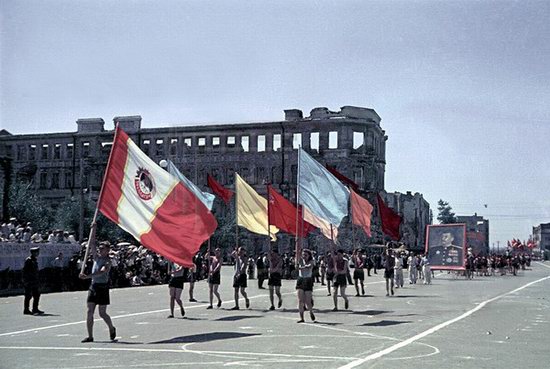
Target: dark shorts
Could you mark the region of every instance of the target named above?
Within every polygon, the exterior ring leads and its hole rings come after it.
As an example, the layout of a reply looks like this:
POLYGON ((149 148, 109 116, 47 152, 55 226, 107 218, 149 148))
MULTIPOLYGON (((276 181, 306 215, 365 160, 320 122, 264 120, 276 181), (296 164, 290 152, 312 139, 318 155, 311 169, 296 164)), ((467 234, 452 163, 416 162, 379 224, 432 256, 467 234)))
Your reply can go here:
POLYGON ((236 288, 246 288, 247 286, 247 275, 245 274, 241 274, 233 277, 233 287, 236 288))
POLYGON ((209 284, 218 285, 219 285, 221 281, 220 272, 218 271, 209 276, 208 281, 209 284))
POLYGON ((312 291, 313 289, 313 278, 311 277, 298 277, 296 285, 296 289, 299 290, 308 291, 312 291))
POLYGON ((281 279, 282 277, 280 273, 271 273, 269 276, 268 284, 269 286, 280 287, 281 285, 281 279))
POLYGON ((169 283, 169 287, 172 287, 182 289, 184 288, 184 277, 182 276, 180 277, 171 277, 169 283))
POLYGON ((334 287, 346 287, 347 285, 347 276, 344 274, 338 274, 335 276, 334 283, 334 287))
POLYGON ((364 276, 364 270, 362 269, 355 269, 353 275, 353 279, 357 279, 363 281, 365 277, 364 276))
POLYGON ((327 272, 326 277, 327 281, 332 281, 334 278, 334 272, 327 272))
POLYGON ((394 270, 392 269, 390 270, 384 270, 384 278, 391 279, 389 278, 394 278, 394 270))
POLYGON ((93 303, 97 305, 109 305, 110 303, 109 288, 109 284, 91 284, 88 293, 87 303, 93 303))

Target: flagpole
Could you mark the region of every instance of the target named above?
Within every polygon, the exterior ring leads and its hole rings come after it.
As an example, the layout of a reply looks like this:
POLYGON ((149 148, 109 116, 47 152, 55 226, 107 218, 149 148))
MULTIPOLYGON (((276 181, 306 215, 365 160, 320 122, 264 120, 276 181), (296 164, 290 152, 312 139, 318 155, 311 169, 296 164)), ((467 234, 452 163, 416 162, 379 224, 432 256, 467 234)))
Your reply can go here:
POLYGON ((80 274, 84 273, 85 268, 89 254, 90 250, 90 246, 93 242, 95 249, 95 237, 96 233, 97 223, 96 223, 99 211, 99 206, 101 202, 103 194, 104 187, 106 179, 109 175, 111 161, 112 159, 113 151, 118 134, 118 122, 115 127, 115 131, 113 139, 113 143, 111 146, 111 150, 107 164, 107 168, 102 180, 102 184, 96 207, 92 221, 90 232, 83 261, 82 260, 82 264, 80 274))
POLYGON ((300 243, 299 228, 298 230, 299 224, 299 200, 300 190, 299 192, 300 184, 300 164, 301 150, 301 146, 299 146, 298 151, 297 166, 296 199, 296 229, 295 244, 295 248, 296 258, 298 258, 300 243))
POLYGON ((270 206, 271 200, 269 188, 270 187, 268 183, 266 186, 267 190, 267 217, 268 223, 267 221, 268 239, 268 251, 271 251, 271 232, 270 223, 271 225, 270 216, 270 206))
POLYGON ((235 206, 236 226, 236 249, 238 249, 239 245, 238 238, 239 238, 238 219, 238 211, 237 207, 238 201, 238 193, 236 183, 236 177, 237 173, 235 172, 234 171, 234 175, 235 195, 235 206))
MULTIPOLYGON (((351 224, 352 234, 352 238, 353 252, 356 248, 356 242, 355 233, 355 229, 353 221, 353 206, 350 206, 351 224)), ((350 199, 352 198, 350 195, 350 199)), ((352 201, 351 199, 350 201, 352 201)))

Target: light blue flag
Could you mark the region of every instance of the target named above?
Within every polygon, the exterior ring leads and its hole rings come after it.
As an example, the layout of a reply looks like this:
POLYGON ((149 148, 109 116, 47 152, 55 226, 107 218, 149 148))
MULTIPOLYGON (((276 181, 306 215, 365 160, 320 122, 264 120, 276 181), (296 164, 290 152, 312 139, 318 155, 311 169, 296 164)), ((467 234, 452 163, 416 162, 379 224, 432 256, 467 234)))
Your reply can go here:
POLYGON ((190 191, 194 193, 197 198, 211 211, 213 206, 215 195, 205 192, 201 191, 196 185, 183 175, 171 161, 167 159, 168 167, 167 165, 168 172, 178 178, 190 191))
POLYGON ((298 202, 317 217, 322 219, 334 226, 339 226, 343 218, 348 215, 348 202, 350 194, 349 190, 335 177, 318 162, 311 157, 303 150, 299 148, 298 180, 299 192, 298 197, 298 202))

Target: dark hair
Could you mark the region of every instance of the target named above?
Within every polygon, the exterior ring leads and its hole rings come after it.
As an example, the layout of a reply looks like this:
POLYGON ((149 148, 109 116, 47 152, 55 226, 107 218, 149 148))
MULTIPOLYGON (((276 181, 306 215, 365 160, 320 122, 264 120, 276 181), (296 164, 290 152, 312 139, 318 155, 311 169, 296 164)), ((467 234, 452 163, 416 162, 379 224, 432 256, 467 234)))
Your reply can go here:
POLYGON ((308 249, 303 249, 302 252, 306 253, 309 257, 308 261, 311 260, 312 260, 312 254, 310 250, 308 249))

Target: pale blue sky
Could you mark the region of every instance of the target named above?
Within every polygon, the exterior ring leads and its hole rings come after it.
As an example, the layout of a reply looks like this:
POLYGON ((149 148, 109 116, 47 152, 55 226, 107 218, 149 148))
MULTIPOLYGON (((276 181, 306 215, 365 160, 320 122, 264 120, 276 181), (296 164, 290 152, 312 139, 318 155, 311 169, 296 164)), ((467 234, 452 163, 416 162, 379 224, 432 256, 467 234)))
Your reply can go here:
POLYGON ((490 219, 491 242, 528 237, 532 226, 550 219, 550 1, 164 1, 4 0, 0 2, 1 51, 0 126, 13 133, 75 131, 78 117, 103 117, 111 129, 113 116, 141 114, 144 127, 281 120, 285 108, 300 108, 307 115, 312 108, 324 105, 334 111, 347 104, 375 108, 389 137, 387 147, 386 190, 422 192, 436 213, 437 199, 444 198, 459 215, 478 213, 490 219))

